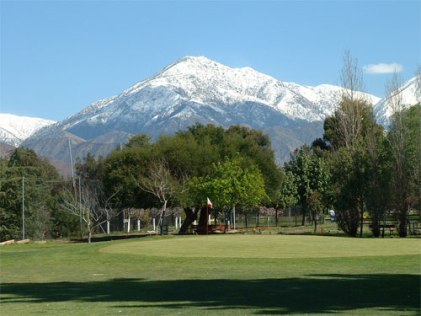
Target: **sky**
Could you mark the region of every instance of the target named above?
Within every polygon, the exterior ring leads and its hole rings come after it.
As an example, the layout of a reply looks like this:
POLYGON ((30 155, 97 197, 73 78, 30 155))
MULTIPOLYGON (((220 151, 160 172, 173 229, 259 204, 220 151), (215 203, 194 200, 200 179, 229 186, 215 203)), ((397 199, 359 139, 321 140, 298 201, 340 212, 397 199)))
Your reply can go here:
POLYGON ((90 1, 0 0, 0 113, 6 113, 60 120, 78 112, 97 100, 117 95, 134 84, 150 77, 185 56, 204 56, 231 67, 250 67, 281 80, 311 86, 328 83, 340 85, 340 75, 345 51, 349 51, 363 72, 364 90, 380 97, 384 97, 385 89, 395 71, 403 82, 413 77, 421 62, 421 0, 395 0, 277 1, 134 1, 90 1))

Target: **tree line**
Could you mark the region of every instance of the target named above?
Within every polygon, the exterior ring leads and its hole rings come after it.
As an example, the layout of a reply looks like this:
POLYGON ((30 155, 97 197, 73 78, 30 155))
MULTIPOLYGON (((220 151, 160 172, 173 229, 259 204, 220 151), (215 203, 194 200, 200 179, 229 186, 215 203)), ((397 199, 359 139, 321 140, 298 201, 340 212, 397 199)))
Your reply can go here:
POLYGON ((375 122, 372 107, 364 101, 344 98, 335 114, 325 120, 323 138, 316 139, 311 146, 303 146, 291 153, 291 160, 282 167, 277 166, 268 136, 259 131, 239 126, 233 126, 227 129, 210 125, 196 125, 173 136, 162 136, 154 143, 145 134, 132 137, 124 148, 114 150, 106 159, 89 154, 75 164, 76 181, 64 180, 48 162, 39 158, 31 149, 17 148, 8 160, 0 160, 0 236, 2 240, 21 237, 23 215, 26 219, 26 235, 33 238, 58 235, 67 236, 82 231, 90 235, 125 208, 158 208, 162 220, 168 207, 182 207, 184 212, 184 221, 180 231, 185 233, 194 221, 204 222, 207 197, 211 199, 221 217, 235 209, 240 213, 255 212, 259 206, 273 207, 278 210, 295 207, 301 211, 303 224, 307 216, 317 225, 317 218, 331 208, 335 209, 339 227, 349 236, 361 235, 364 216, 370 216, 373 236, 380 236, 380 227, 387 214, 392 215, 399 224, 398 231, 403 238, 407 233, 409 209, 421 209, 420 180, 421 150, 420 129, 421 105, 417 105, 396 113, 393 117, 390 130, 386 131, 375 122), (346 125, 345 119, 361 126, 352 128, 346 125), (354 120, 344 117, 360 112, 354 120))
MULTIPOLYGON (((355 61, 346 54, 342 76, 344 90, 337 111, 324 120, 324 134, 310 145, 305 145, 292 152, 290 161, 281 167, 276 164, 269 137, 260 131, 241 126, 232 126, 226 129, 212 125, 195 125, 172 136, 162 136, 154 142, 146 135, 136 135, 122 148, 115 149, 107 158, 88 155, 75 164, 76 176, 69 180, 63 179, 47 161, 40 159, 31 149, 17 148, 9 158, 0 160, 0 239, 4 240, 26 236, 34 238, 87 234, 89 238, 96 232, 104 231, 104 225, 126 208, 158 208, 161 225, 168 209, 178 207, 183 209, 184 221, 179 233, 186 233, 190 225, 197 220, 202 225, 207 222, 206 204, 208 198, 212 199, 216 217, 223 217, 234 211, 241 213, 255 212, 260 206, 273 207, 276 211, 291 208, 298 209, 302 215, 302 225, 308 217, 313 220, 316 230, 319 217, 329 209, 335 209, 339 228, 349 236, 363 236, 364 217, 370 217, 372 235, 379 237, 382 225, 391 216, 398 225, 399 237, 408 236, 408 222, 410 209, 421 210, 421 104, 405 108, 399 94, 392 94, 389 101, 393 109, 390 125, 386 130, 376 122, 372 105, 359 94, 361 80, 355 61)), ((396 82, 390 86, 392 92, 398 88, 396 82)))

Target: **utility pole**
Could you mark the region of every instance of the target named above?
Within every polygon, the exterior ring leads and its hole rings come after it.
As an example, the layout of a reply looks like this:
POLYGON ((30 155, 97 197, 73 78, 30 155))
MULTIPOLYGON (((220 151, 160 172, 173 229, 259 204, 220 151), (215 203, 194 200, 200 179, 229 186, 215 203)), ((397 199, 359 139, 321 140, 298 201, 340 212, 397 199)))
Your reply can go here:
POLYGON ((68 138, 68 142, 70 158, 71 170, 72 184, 73 192, 73 196, 75 200, 77 196, 76 193, 76 185, 74 175, 74 171, 73 160, 71 146, 70 138, 68 138))
POLYGON ((26 239, 25 238, 25 177, 22 177, 22 240, 26 239))

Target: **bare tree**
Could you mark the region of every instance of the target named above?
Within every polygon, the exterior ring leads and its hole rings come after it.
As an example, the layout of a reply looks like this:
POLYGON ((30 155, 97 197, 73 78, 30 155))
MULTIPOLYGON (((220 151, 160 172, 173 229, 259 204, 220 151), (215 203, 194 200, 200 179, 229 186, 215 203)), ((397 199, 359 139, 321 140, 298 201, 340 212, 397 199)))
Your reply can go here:
MULTIPOLYGON (((117 192, 104 199, 104 195, 94 189, 90 186, 81 187, 76 197, 75 198, 70 190, 66 190, 63 192, 62 205, 64 211, 78 217, 85 226, 85 228, 88 233, 88 243, 91 243, 92 234, 102 227, 103 224, 107 223, 107 227, 109 227, 109 220, 118 214, 117 210, 113 208, 111 202, 113 198, 117 193, 117 192)), ((106 233, 109 233, 108 228, 106 233)))
POLYGON ((363 77, 362 72, 358 65, 358 60, 352 57, 350 51, 346 50, 344 54, 343 60, 343 64, 340 77, 342 89, 342 97, 350 100, 351 101, 359 100, 362 96, 359 92, 363 90, 363 77))
POLYGON ((349 51, 346 51, 344 55, 343 66, 341 73, 342 96, 338 109, 335 113, 335 117, 337 122, 336 127, 336 133, 341 145, 347 148, 351 147, 358 138, 362 131, 363 127, 363 114, 364 108, 368 106, 368 102, 361 92, 363 88, 363 79, 362 72, 358 66, 358 61, 352 57, 349 51))
POLYGON ((137 184, 140 189, 151 194, 157 198, 162 204, 161 210, 159 214, 159 219, 158 224, 160 227, 161 235, 163 231, 163 219, 165 215, 168 203, 171 199, 175 197, 177 190, 178 185, 176 180, 171 173, 165 160, 159 160, 151 164, 146 176, 140 176, 137 180, 137 184))

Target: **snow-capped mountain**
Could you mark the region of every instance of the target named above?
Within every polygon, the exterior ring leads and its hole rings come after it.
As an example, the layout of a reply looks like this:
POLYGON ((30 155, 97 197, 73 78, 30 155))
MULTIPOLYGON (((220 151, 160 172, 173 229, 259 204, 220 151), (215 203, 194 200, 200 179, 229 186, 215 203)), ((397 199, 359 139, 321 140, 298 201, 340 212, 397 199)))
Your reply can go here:
POLYGON ((387 96, 379 101, 374 107, 374 111, 377 121, 384 126, 388 126, 390 123, 390 119, 394 112, 396 107, 406 108, 413 105, 417 104, 421 102, 421 80, 420 75, 410 79, 399 88, 395 91, 392 92, 387 96))
MULTIPOLYGON (((313 87, 283 82, 249 68, 231 68, 210 60, 205 57, 186 57, 167 67, 157 75, 147 80, 139 82, 119 95, 95 103, 59 124, 61 128, 70 131, 80 125, 93 126, 103 125, 118 121, 131 122, 139 126, 139 118, 145 124, 151 124, 163 116, 175 118, 183 116, 190 117, 197 114, 196 107, 205 107, 222 114, 229 108, 241 104, 256 103, 281 113, 291 120, 322 121, 327 115, 331 115, 335 109, 341 96, 341 88, 333 85, 322 85, 313 87), (186 102, 197 105, 178 112, 180 105, 186 102)), ((372 104, 377 103, 381 99, 368 94, 363 94, 372 104)))
POLYGON ((9 114, 4 114, 0 113, 0 142, 17 147, 25 140, 41 128, 56 123, 53 121, 39 118, 20 116, 9 114))
MULTIPOLYGON (((170 134, 197 123, 227 126, 238 124, 260 129, 269 134, 278 161, 285 161, 292 150, 322 135, 322 123, 325 117, 332 114, 336 108, 341 97, 341 88, 333 85, 303 86, 294 83, 284 82, 249 68, 231 68, 203 57, 186 57, 167 67, 151 78, 138 83, 116 96, 92 104, 80 112, 54 125, 43 128, 26 141, 24 145, 36 149, 41 155, 63 159, 68 156, 68 138, 74 145, 74 151, 80 155, 95 148, 97 154, 105 154, 120 144, 125 142, 131 134, 146 133, 155 138, 162 134, 170 134), (54 150, 45 144, 50 142, 54 150), (103 152, 100 148, 106 148, 103 152)), ((373 104, 378 102, 380 98, 367 94, 360 94, 373 104)))

